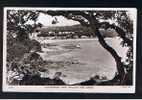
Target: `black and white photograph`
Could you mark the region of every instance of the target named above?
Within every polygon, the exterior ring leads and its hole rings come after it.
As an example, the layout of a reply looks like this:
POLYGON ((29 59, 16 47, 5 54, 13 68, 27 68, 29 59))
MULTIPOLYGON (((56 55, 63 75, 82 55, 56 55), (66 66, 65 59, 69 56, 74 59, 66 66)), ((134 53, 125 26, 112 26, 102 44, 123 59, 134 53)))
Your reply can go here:
POLYGON ((3 91, 6 92, 69 92, 102 93, 135 93, 135 87, 136 67, 135 63, 136 59, 136 40, 137 8, 61 8, 47 7, 43 8, 37 7, 6 7, 4 8, 3 47, 3 91))

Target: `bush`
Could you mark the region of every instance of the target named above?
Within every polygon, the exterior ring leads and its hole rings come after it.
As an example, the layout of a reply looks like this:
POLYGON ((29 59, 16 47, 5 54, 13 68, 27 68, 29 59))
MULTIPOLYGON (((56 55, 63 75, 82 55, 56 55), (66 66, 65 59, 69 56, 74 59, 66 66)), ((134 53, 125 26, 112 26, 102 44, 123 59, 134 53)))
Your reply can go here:
POLYGON ((31 40, 28 38, 25 40, 20 41, 15 37, 12 35, 13 33, 8 32, 7 39, 7 70, 8 68, 7 72, 8 76, 7 75, 8 81, 8 83, 13 84, 19 84, 14 82, 16 82, 17 79, 17 81, 22 79, 25 75, 29 74, 34 75, 38 75, 39 73, 38 71, 42 69, 43 70, 41 66, 43 61, 39 54, 35 53, 41 51, 41 47, 39 42, 35 40, 31 40))
POLYGON ((32 76, 30 77, 35 76, 39 76, 42 74, 39 72, 43 72, 47 73, 46 72, 48 73, 48 70, 46 69, 44 61, 42 59, 39 54, 38 54, 34 52, 30 53, 25 53, 23 57, 20 61, 15 61, 11 62, 13 61, 9 62, 12 64, 8 64, 8 83, 11 84, 17 84, 17 80, 18 81, 24 80, 22 79, 27 75, 32 76))

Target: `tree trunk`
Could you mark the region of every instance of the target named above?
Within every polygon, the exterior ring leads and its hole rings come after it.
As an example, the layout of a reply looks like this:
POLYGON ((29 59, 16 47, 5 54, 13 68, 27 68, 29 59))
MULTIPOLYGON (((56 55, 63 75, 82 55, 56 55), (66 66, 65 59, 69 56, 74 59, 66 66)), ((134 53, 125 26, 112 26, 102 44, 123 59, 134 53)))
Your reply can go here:
POLYGON ((92 19, 91 23, 91 27, 94 32, 94 33, 97 37, 99 42, 103 48, 107 50, 112 56, 115 60, 118 73, 118 74, 120 78, 120 84, 123 84, 124 76, 125 78, 125 73, 122 62, 121 63, 121 58, 114 49, 107 44, 104 39, 104 38, 99 31, 99 28, 97 28, 97 25, 92 19))
POLYGON ((120 77, 120 81, 121 85, 123 82, 122 82, 124 78, 125 74, 125 73, 122 62, 121 61, 121 57, 119 57, 119 56, 115 50, 106 43, 104 39, 100 33, 98 29, 96 31, 96 35, 98 38, 99 43, 103 46, 102 47, 106 49, 112 56, 115 60, 118 72, 118 73, 120 77))

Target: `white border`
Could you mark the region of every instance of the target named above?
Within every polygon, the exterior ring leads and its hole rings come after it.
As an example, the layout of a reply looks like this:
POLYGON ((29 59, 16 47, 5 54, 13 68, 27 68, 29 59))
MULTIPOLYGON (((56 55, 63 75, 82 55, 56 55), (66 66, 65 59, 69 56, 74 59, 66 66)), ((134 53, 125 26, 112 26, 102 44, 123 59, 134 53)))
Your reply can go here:
POLYGON ((135 8, 64 8, 48 7, 49 8, 41 7, 4 7, 4 14, 3 19, 4 17, 3 23, 4 27, 3 28, 3 85, 2 83, 3 92, 74 92, 91 93, 135 93, 136 73, 136 38, 137 20, 137 9, 135 8), (16 10, 97 10, 95 11, 100 10, 108 11, 113 10, 111 11, 118 10, 126 10, 135 12, 134 19, 134 32, 133 49, 133 61, 134 59, 133 68, 133 85, 131 86, 56 86, 51 85, 45 86, 10 86, 6 84, 6 59, 7 51, 6 53, 7 47, 6 37, 7 35, 7 23, 6 25, 7 20, 6 18, 7 14, 6 11, 9 10, 13 10, 11 9, 16 10))

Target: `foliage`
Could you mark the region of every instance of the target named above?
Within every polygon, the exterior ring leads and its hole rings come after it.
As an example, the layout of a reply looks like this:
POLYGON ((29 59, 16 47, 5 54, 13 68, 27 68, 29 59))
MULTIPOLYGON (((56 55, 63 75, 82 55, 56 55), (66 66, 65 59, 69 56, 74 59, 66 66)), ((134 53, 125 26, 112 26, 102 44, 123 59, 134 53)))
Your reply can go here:
POLYGON ((36 23, 37 19, 39 15, 39 13, 35 11, 27 10, 7 10, 7 63, 8 79, 10 79, 11 80, 7 80, 11 83, 13 79, 20 80, 25 76, 23 75, 27 74, 26 71, 29 72, 36 72, 37 68, 33 69, 35 68, 33 66, 29 67, 28 68, 28 64, 26 64, 22 61, 21 61, 26 53, 30 53, 31 51, 38 52, 36 51, 41 51, 41 47, 39 42, 35 40, 30 40, 29 35, 29 34, 33 32, 36 27, 42 27, 42 24, 38 23, 36 23), (30 23, 30 21, 32 21, 35 23, 30 23))
POLYGON ((38 47, 39 52, 41 50, 40 43, 38 43, 38 42, 34 40, 30 40, 29 38, 29 34, 33 32, 36 27, 42 27, 42 24, 38 23, 36 23, 37 19, 39 15, 39 12, 38 12, 34 10, 33 11, 29 10, 7 10, 7 38, 8 55, 13 58, 15 58, 17 56, 23 56, 24 53, 29 52, 33 47, 35 47, 33 48, 38 47), (30 21, 34 22, 35 23, 30 23, 30 21), (13 56, 15 57, 12 57, 13 56))
POLYGON ((39 26, 40 27, 42 27, 42 24, 40 23, 36 23, 37 19, 39 15, 39 12, 38 12, 34 10, 33 11, 29 10, 7 10, 7 30, 11 32, 9 33, 16 34, 18 40, 19 39, 21 41, 25 39, 29 38, 28 35, 33 32, 35 28, 39 26))

